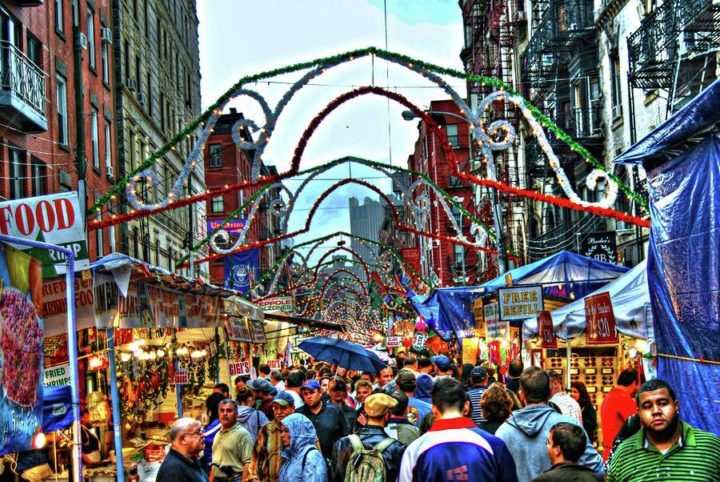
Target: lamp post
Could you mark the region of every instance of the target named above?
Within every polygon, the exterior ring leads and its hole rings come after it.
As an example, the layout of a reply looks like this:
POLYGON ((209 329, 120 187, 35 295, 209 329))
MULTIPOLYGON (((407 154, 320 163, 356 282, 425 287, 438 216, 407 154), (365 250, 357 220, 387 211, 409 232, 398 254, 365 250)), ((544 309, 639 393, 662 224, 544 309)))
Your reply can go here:
MULTIPOLYGON (((496 233, 496 247, 498 252, 497 259, 498 275, 504 273, 507 269, 507 264, 503 239, 503 234, 501 222, 502 211, 499 203, 498 194, 496 189, 491 189, 491 198, 494 221, 494 229, 496 233)), ((468 119, 460 115, 451 112, 439 111, 424 111, 431 115, 439 115, 452 117, 468 124, 468 119)), ((407 121, 411 121, 419 117, 412 111, 406 110, 401 113, 403 119, 407 121)), ((468 141, 469 159, 473 159, 472 143, 468 141)))

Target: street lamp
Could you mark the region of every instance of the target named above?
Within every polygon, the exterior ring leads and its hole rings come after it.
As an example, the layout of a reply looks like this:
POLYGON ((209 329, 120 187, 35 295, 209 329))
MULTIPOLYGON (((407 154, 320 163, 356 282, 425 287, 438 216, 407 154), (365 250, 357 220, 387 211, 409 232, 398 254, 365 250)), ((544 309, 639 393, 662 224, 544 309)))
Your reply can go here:
MULTIPOLYGON (((504 245, 502 233, 501 219, 502 213, 496 189, 491 189, 491 200, 493 209, 494 225, 494 229, 496 233, 496 245, 498 253, 497 259, 498 273, 501 274, 507 270, 507 265, 504 245)), ((424 111, 428 114, 433 115, 439 115, 452 117, 465 123, 469 123, 467 118, 457 114, 443 111, 424 111)), ((403 119, 407 121, 411 121, 419 117, 414 111, 406 110, 401 113, 403 119)), ((469 154, 471 161, 473 158, 472 143, 468 141, 469 147, 469 154)))

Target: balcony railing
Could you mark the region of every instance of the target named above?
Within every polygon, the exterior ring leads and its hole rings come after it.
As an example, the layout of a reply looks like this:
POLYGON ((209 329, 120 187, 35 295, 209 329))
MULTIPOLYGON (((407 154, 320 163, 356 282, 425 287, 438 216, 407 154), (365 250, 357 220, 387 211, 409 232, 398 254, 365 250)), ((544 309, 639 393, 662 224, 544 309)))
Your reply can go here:
POLYGON ((653 88, 668 88, 672 86, 673 71, 681 56, 704 54, 720 48, 720 5, 713 0, 667 0, 644 18, 639 28, 628 37, 630 56, 630 79, 636 87, 648 89, 653 88))
POLYGON ((29 132, 47 131, 47 121, 45 113, 46 103, 46 93, 45 72, 36 65, 18 49, 14 46, 6 42, 0 42, 0 109, 8 113, 21 128, 29 132))

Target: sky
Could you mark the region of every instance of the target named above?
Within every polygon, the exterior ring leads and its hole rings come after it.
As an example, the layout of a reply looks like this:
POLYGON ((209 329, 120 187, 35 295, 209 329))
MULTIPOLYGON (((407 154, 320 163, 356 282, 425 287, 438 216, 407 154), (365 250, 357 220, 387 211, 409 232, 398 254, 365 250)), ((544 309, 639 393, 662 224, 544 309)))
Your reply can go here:
MULTIPOLYGON (((203 106, 207 107, 242 76, 369 46, 385 47, 384 0, 203 0, 198 2, 199 32, 203 106)), ((310 141, 301 162, 301 170, 346 156, 354 156, 405 167, 417 136, 417 121, 404 121, 401 116, 402 108, 376 96, 364 96, 343 105, 326 119, 310 141)), ((289 168, 291 156, 298 141, 310 120, 335 97, 354 88, 367 85, 389 86, 422 108, 428 108, 430 100, 449 98, 447 94, 415 74, 384 61, 365 58, 329 70, 295 95, 281 116, 264 155, 265 163, 276 165, 281 172, 289 168)), ((462 16, 457 0, 387 0, 387 46, 389 50, 444 66, 462 70, 459 54, 462 47, 462 16)), ((350 231, 348 201, 349 196, 378 198, 376 194, 360 186, 352 184, 339 189, 323 202, 311 225, 312 233, 296 238, 296 243, 342 230, 350 231)), ((330 184, 349 175, 348 167, 338 167, 319 177, 329 180, 312 182, 300 198, 290 221, 290 231, 304 226, 310 205, 330 184)), ((304 71, 245 86, 262 94, 272 108, 304 71)), ((260 125, 265 124, 257 102, 242 96, 230 104, 260 125)), ((353 177, 363 177, 388 193, 391 184, 365 168, 353 165, 353 177)), ((445 78, 455 89, 465 94, 464 82, 451 78, 445 78)), ((285 183, 292 190, 299 185, 299 181, 291 180, 285 183)))

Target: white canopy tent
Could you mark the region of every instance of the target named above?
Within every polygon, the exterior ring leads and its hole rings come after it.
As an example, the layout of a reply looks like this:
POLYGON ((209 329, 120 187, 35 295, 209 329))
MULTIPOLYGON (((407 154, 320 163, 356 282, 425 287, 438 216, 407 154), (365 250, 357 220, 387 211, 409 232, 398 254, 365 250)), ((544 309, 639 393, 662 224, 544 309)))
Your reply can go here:
MULTIPOLYGON (((645 260, 632 269, 588 296, 608 291, 611 297, 616 324, 617 331, 631 337, 648 340, 654 340, 652 313, 650 307, 650 300, 645 260)), ((584 297, 552 312, 553 326, 558 337, 565 339, 577 337, 585 331, 586 323, 584 297)), ((533 317, 523 321, 522 329, 524 340, 537 336, 537 318, 533 317)))

